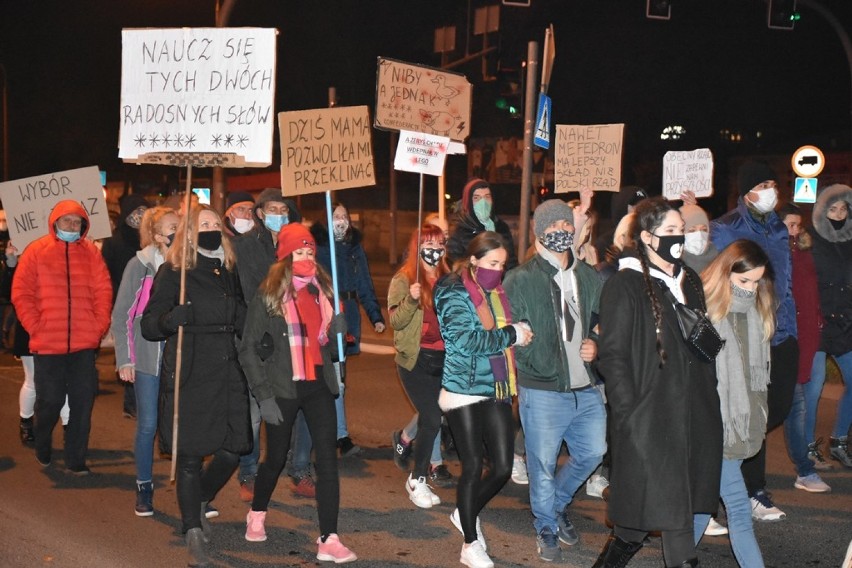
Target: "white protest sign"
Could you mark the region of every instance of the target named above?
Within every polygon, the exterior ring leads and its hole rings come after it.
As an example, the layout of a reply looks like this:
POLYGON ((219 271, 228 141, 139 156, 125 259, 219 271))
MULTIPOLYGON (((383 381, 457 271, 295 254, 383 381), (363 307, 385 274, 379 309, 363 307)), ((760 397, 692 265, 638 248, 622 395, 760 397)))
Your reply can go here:
POLYGON ((665 199, 672 200, 680 200, 683 192, 688 190, 693 192, 696 198, 710 197, 713 193, 713 158, 711 150, 704 148, 687 151, 670 151, 665 154, 663 160, 663 189, 662 194, 665 199))
POLYGON ((394 169, 404 171, 439 176, 443 175, 443 169, 450 141, 450 138, 414 132, 401 131, 394 162, 394 169))
POLYGON ((284 195, 297 195, 376 185, 371 140, 371 125, 368 106, 326 108, 278 113, 280 135, 282 188, 284 195))
POLYGON ((120 114, 119 156, 126 161, 159 162, 158 155, 182 153, 230 155, 233 159, 221 165, 246 166, 265 166, 271 164, 275 113, 276 30, 264 28, 177 28, 173 29, 126 29, 122 31, 122 72, 120 114))
POLYGON ((463 75, 433 68, 409 64, 394 60, 380 57, 378 63, 375 120, 375 127, 384 130, 412 131, 448 137, 455 141, 462 142, 469 136, 472 93, 472 86, 463 75))
POLYGON ((70 200, 78 201, 88 214, 90 226, 86 237, 93 239, 105 238, 111 236, 108 212, 98 166, 89 167, 65 171, 0 183, 0 199, 6 212, 10 239, 16 248, 21 252, 29 243, 49 233, 49 214, 59 201, 70 200))
POLYGON ((621 184, 621 168, 624 124, 607 124, 603 125, 556 125, 555 176, 554 174, 555 193, 564 193, 589 188, 595 191, 608 191, 617 192, 621 184))

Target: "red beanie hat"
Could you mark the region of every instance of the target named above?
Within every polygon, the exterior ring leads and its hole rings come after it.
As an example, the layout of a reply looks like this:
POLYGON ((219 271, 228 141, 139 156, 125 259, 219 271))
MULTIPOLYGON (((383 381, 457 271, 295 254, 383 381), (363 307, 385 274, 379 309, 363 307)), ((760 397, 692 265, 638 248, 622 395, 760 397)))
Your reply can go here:
POLYGON ((276 254, 277 259, 280 260, 292 254, 295 250, 306 247, 316 250, 316 243, 314 238, 306 227, 299 223, 291 223, 282 227, 278 235, 278 244, 276 254))

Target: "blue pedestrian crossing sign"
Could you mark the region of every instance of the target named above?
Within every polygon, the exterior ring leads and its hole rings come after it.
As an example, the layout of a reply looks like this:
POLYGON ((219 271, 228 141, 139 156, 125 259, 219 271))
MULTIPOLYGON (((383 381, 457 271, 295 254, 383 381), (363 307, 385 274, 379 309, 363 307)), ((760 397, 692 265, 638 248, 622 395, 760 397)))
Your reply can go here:
POLYGON ((541 92, 539 95, 538 107, 536 115, 534 140, 534 144, 539 147, 545 149, 549 149, 550 143, 551 119, 551 98, 541 92))
POLYGON ((810 178, 796 177, 795 182, 793 201, 797 203, 815 203, 817 190, 817 178, 810 178))

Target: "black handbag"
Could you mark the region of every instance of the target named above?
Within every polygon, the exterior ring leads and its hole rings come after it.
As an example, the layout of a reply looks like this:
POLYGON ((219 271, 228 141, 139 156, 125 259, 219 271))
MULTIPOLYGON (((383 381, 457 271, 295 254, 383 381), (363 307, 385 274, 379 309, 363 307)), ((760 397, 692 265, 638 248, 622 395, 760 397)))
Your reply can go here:
POLYGON ((664 296, 674 307, 681 333, 685 343, 692 352, 699 360, 709 363, 713 362, 725 343, 707 316, 702 297, 702 310, 696 310, 678 301, 665 283, 659 282, 664 291, 664 296))

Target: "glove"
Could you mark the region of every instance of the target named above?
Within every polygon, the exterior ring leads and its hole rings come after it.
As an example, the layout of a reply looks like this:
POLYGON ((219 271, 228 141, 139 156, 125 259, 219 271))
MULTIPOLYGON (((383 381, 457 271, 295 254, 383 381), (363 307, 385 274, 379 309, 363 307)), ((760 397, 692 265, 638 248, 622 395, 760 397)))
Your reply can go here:
POLYGON ((329 325, 328 332, 329 337, 333 338, 337 336, 337 334, 345 334, 347 331, 347 325, 344 313, 343 312, 334 315, 329 325))
POLYGON ((384 332, 386 328, 385 324, 382 322, 375 322, 374 327, 375 331, 380 334, 384 332))
POLYGON ((164 317, 164 322, 168 329, 173 330, 177 330, 178 327, 184 325, 191 325, 193 321, 193 311, 191 302, 187 302, 184 304, 176 306, 164 317))
POLYGON ((259 402, 260 412, 263 421, 270 425, 280 425, 283 421, 283 416, 279 407, 274 398, 269 398, 259 402))

